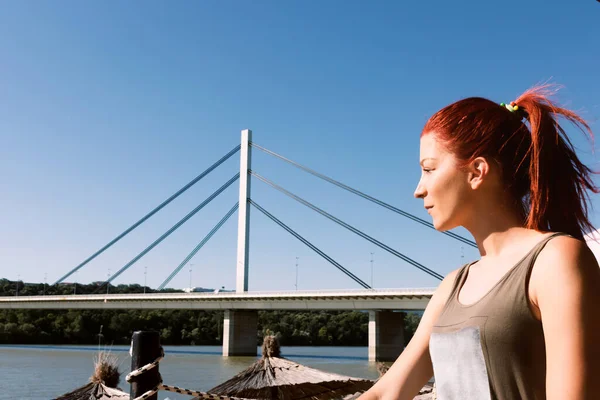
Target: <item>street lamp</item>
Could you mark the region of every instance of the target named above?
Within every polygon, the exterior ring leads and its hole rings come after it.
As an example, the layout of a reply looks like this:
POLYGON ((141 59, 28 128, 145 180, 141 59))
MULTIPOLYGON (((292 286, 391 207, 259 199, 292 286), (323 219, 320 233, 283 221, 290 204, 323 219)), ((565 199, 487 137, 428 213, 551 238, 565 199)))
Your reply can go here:
POLYGON ((190 293, 192 292, 192 268, 194 264, 193 263, 189 263, 189 275, 190 275, 189 279, 189 283, 190 293))
POLYGON ((374 257, 374 252, 371 252, 371 258, 370 262, 371 266, 371 287, 373 290, 373 266, 374 260, 373 255, 374 257))
POLYGON ((146 291, 147 274, 147 266, 145 266, 144 269, 144 283, 143 292, 145 295, 146 291))
POLYGON ((44 282, 43 291, 43 295, 45 295, 46 291, 47 277, 47 273, 45 273, 44 276, 44 282))
POLYGON ((295 286, 296 292, 298 289, 298 262, 299 258, 297 255, 296 260, 296 266, 295 264, 296 270, 296 275, 295 286))
POLYGON ((19 284, 20 278, 20 274, 17 275, 16 288, 16 296, 18 296, 19 290, 19 284))
POLYGON ((110 271, 111 271, 109 267, 107 274, 107 292, 105 293, 109 294, 109 290, 110 284, 109 280, 110 278, 110 271))

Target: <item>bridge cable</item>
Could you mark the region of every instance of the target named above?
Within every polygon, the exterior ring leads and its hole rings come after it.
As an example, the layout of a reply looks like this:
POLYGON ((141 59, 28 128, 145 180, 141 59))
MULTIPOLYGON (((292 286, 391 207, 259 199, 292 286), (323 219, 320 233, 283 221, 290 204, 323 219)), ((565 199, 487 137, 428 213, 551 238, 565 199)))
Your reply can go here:
POLYGON ((95 293, 99 292, 104 287, 116 278, 161 242, 199 211, 208 204, 221 193, 239 178, 239 171, 228 181, 218 189, 199 205, 178 222, 166 232, 119 270, 105 281, 96 289, 95 293))
POLYGON ((317 207, 311 203, 297 196, 271 181, 250 170, 250 174, 272 187, 295 200, 333 221, 358 235, 381 248, 428 274, 442 281, 444 276, 428 268, 414 260, 368 235, 317 207))
POLYGON ((189 255, 185 257, 183 261, 179 264, 163 283, 158 287, 158 290, 162 290, 181 270, 195 255, 212 237, 224 224, 235 212, 238 209, 239 205, 237 202, 230 210, 215 226, 206 236, 192 251, 189 255))
POLYGON ((219 166, 233 155, 240 149, 240 144, 233 148, 233 149, 203 172, 174 194, 122 233, 91 256, 70 271, 55 282, 55 285, 60 283, 91 261, 125 236, 163 208, 176 198, 219 166))
MULTIPOLYGON (((427 221, 393 206, 346 185, 329 177, 300 164, 252 142, 250 145, 266 153, 282 160, 302 170, 337 186, 394 212, 430 228, 435 229, 434 225, 427 221)), ((457 234, 452 232, 447 231, 442 233, 475 248, 477 247, 475 242, 457 234)))
POLYGON ((366 283, 359 278, 330 257, 296 232, 256 203, 254 200, 248 199, 249 203, 251 204, 274 222, 283 228, 322 257, 344 273, 345 274, 358 283, 365 289, 372 289, 371 286, 366 283))

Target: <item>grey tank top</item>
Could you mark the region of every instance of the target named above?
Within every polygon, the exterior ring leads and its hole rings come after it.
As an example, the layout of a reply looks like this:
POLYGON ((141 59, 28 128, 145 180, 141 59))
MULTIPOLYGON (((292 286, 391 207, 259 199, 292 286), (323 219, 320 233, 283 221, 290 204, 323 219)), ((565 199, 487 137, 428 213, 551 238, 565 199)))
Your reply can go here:
POLYGON ((546 356, 542 324, 533 315, 529 305, 528 286, 530 274, 535 260, 548 241, 563 233, 555 233, 544 238, 515 265, 478 301, 469 305, 463 305, 458 300, 458 295, 467 277, 471 264, 464 265, 458 272, 449 298, 440 316, 433 327, 430 342, 430 353, 434 371, 438 400, 538 400, 546 399, 545 383, 546 367, 546 356))

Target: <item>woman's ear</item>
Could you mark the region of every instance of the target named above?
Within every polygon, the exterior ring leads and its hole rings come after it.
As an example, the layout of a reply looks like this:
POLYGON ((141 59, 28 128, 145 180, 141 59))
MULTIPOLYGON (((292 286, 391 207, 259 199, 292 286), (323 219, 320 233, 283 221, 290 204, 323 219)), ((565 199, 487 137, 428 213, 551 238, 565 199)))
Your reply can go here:
POLYGON ((472 189, 476 190, 482 185, 483 181, 490 171, 490 166, 487 160, 483 157, 476 157, 468 166, 468 182, 472 189))

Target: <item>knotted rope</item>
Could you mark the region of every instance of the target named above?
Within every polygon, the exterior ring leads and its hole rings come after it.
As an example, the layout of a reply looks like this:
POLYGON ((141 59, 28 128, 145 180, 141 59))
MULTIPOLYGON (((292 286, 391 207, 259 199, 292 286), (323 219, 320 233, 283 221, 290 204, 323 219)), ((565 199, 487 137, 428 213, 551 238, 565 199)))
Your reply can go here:
MULTIPOLYGON (((155 394, 160 390, 195 396, 202 399, 213 400, 249 400, 242 398, 232 397, 216 395, 204 392, 191 390, 163 384, 162 378, 159 374, 159 383, 152 389, 135 398, 134 400, 144 400, 155 394)), ((137 377, 158 366, 160 362, 164 357, 164 351, 161 345, 160 351, 162 353, 153 361, 129 373, 126 377, 126 381, 129 383, 133 382, 137 377)))

